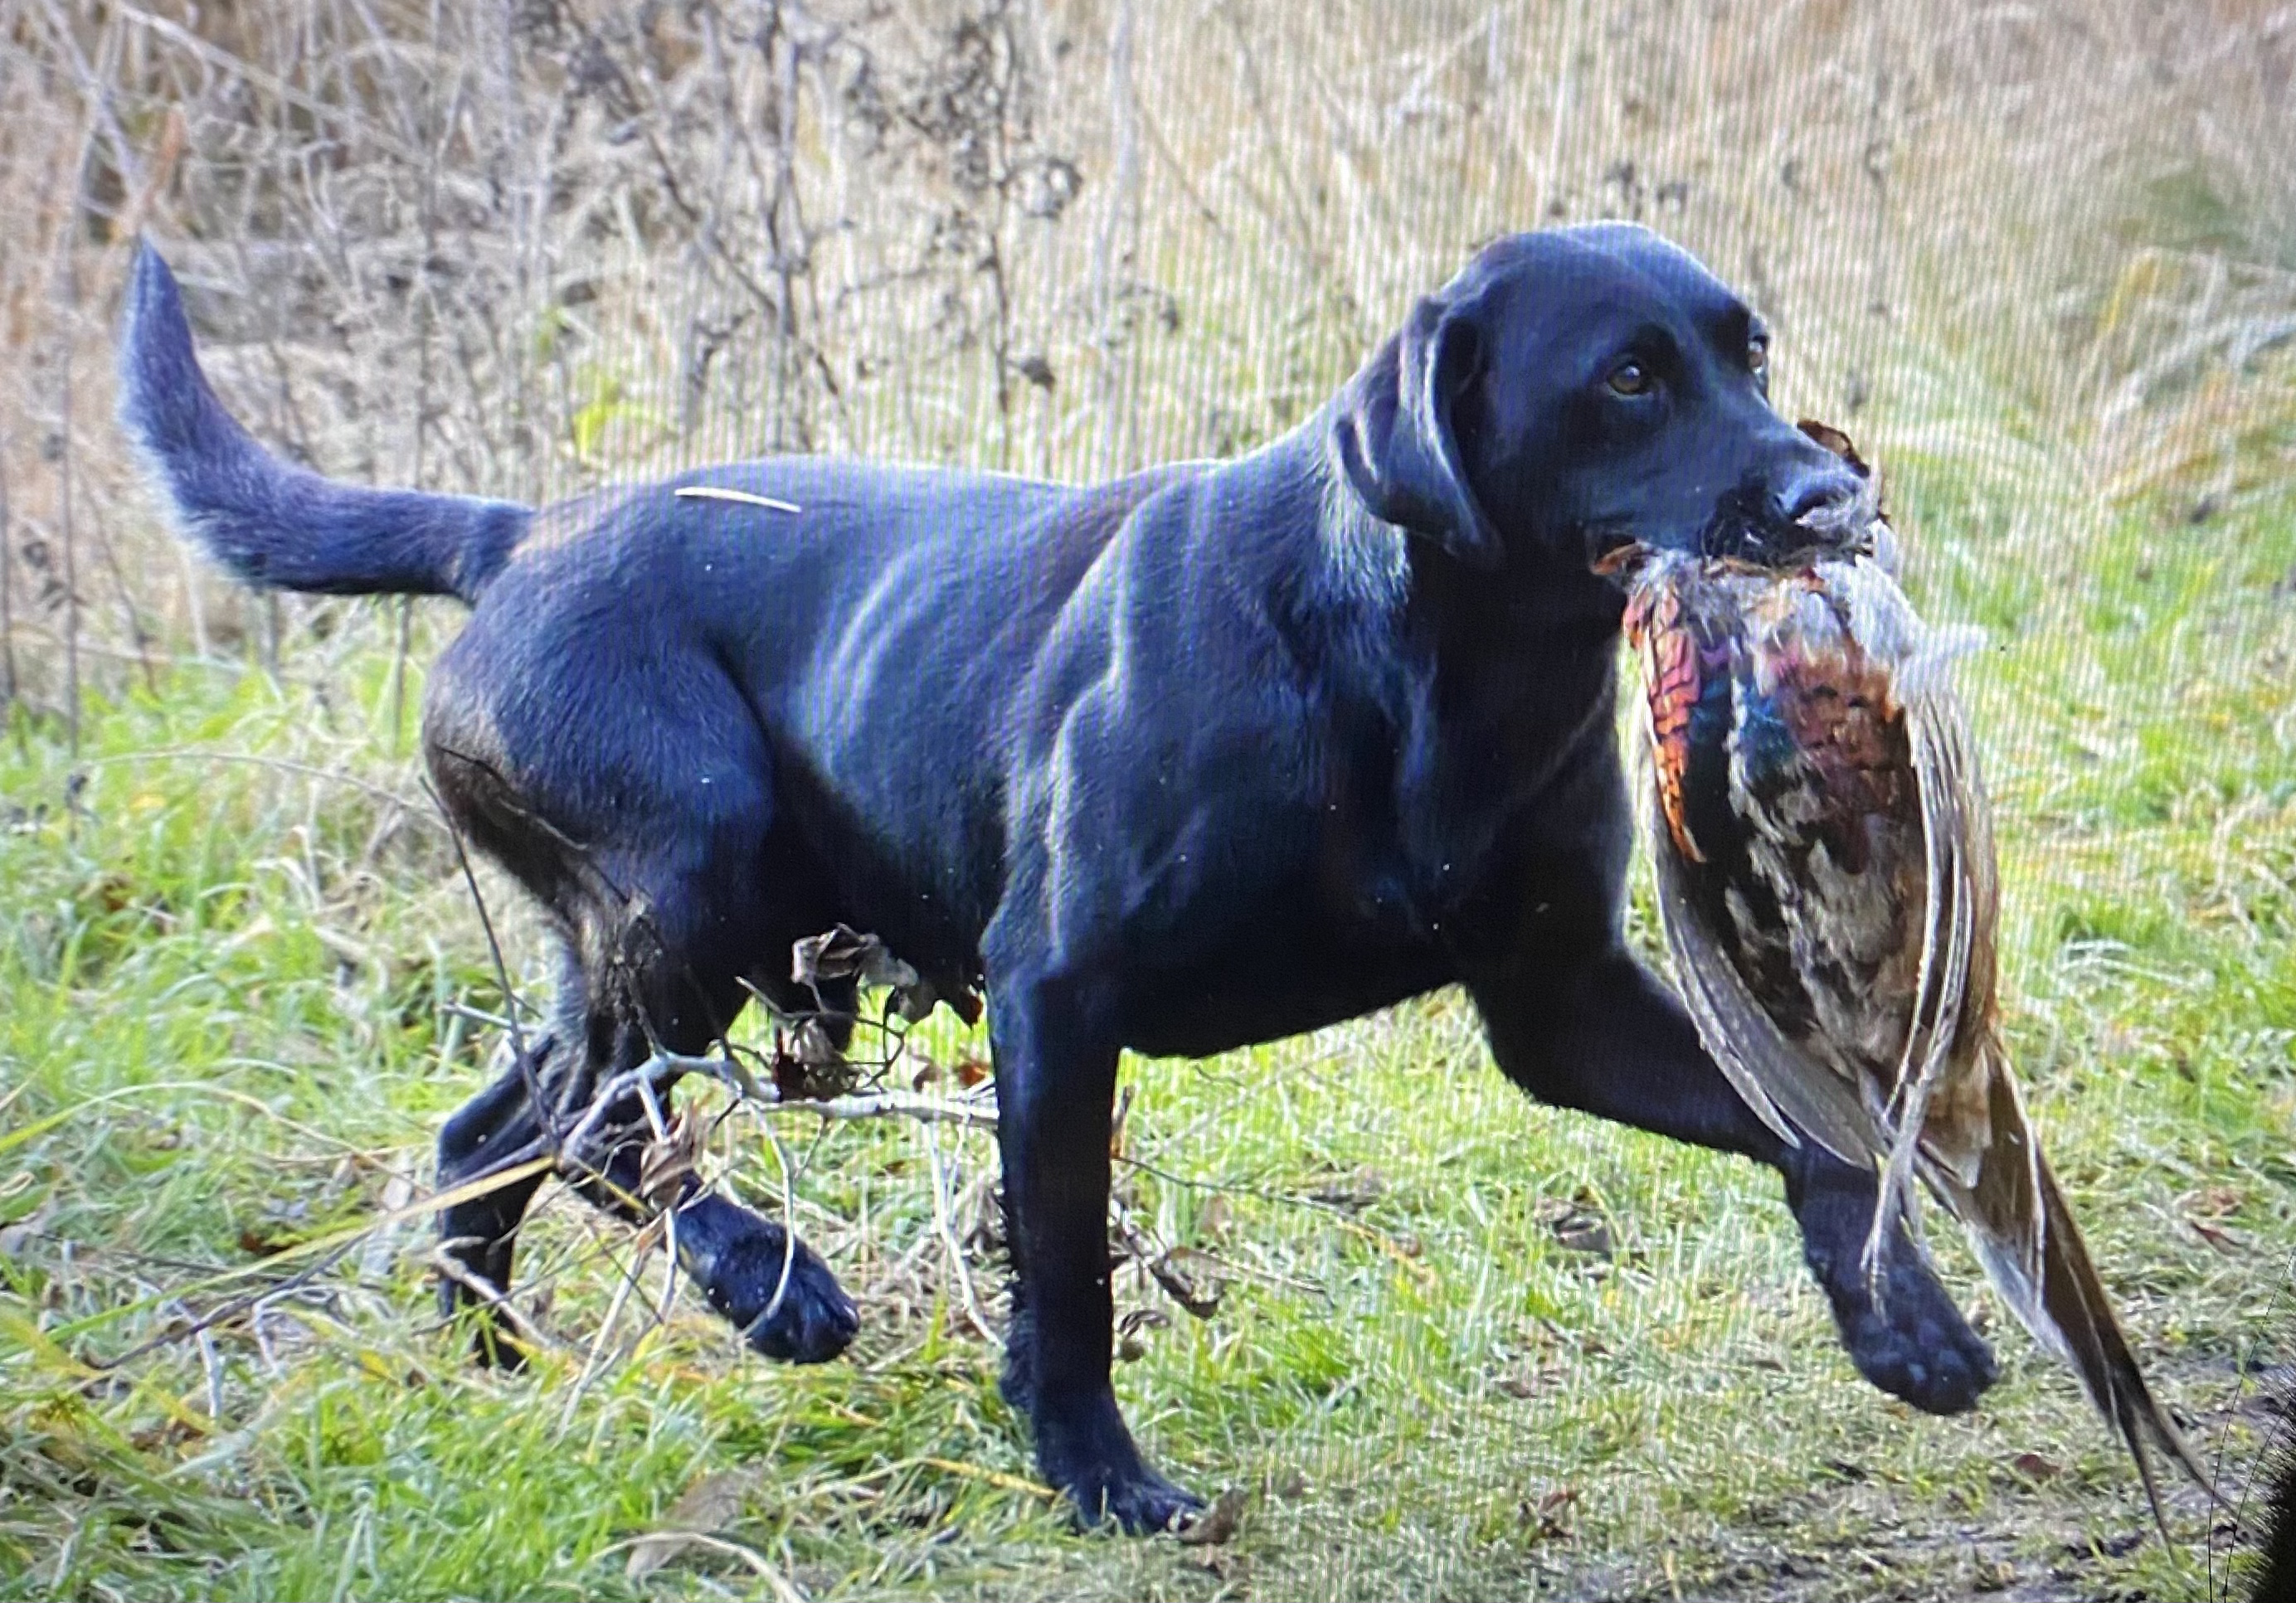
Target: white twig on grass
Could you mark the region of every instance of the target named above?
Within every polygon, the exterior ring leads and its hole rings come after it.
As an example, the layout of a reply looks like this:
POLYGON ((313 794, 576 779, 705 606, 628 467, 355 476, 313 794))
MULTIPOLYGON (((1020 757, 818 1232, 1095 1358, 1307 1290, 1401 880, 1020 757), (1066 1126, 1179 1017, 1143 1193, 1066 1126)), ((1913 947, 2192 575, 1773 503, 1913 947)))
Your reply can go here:
POLYGON ((955 1229, 953 1192, 941 1151, 938 1130, 929 1125, 919 1133, 928 1157, 931 1180, 936 1226, 970 1320, 981 1336, 1001 1350, 1004 1345, 1001 1335, 988 1321, 955 1229))
POLYGON ((986 1087, 960 1101, 897 1091, 862 1092, 821 1100, 782 1098, 777 1087, 757 1080, 730 1057, 692 1055, 660 1051, 635 1067, 614 1075, 600 1087, 561 1149, 571 1160, 579 1162, 609 1109, 645 1085, 649 1091, 668 1078, 684 1074, 698 1074, 726 1086, 741 1103, 764 1114, 808 1113, 825 1120, 896 1116, 993 1132, 998 1127, 993 1092, 986 1087))
POLYGON ((454 1259, 449 1250, 455 1242, 440 1242, 430 1254, 430 1264, 439 1272, 478 1298, 511 1324, 520 1336, 539 1345, 564 1350, 566 1344, 543 1329, 517 1309, 496 1287, 454 1259))
POLYGON ((562 1437, 570 1429, 580 1403, 602 1368, 604 1352, 635 1289, 639 1284, 646 1260, 666 1232, 658 1221, 639 1230, 634 1246, 634 1255, 628 1269, 620 1275, 605 1315, 589 1347, 581 1373, 569 1394, 558 1425, 557 1436, 562 1437))
POLYGON ((649 1543, 672 1540, 678 1543, 697 1547, 738 1559, 752 1570, 780 1603, 810 1603, 804 1592, 781 1570, 752 1549, 726 1538, 689 1531, 652 1533, 611 1544, 599 1550, 594 1557, 602 1558, 649 1543))
POLYGON ((927 1098, 897 1091, 849 1095, 820 1101, 769 1102, 761 1111, 778 1113, 811 1113, 828 1121, 887 1116, 906 1117, 930 1124, 948 1124, 993 1133, 997 1129, 997 1116, 993 1108, 993 1097, 962 1102, 927 1098))

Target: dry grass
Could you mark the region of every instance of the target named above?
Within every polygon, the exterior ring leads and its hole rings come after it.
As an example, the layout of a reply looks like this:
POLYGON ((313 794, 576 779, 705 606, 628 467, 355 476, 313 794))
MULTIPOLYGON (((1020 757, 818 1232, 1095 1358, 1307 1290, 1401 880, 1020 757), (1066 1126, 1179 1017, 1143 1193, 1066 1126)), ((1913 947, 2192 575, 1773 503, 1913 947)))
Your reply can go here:
MULTIPOLYGON (((11 511, 7 639, 22 695, 54 714, 70 673, 111 687, 162 655, 227 650, 248 628, 244 601, 195 573, 146 513, 109 423, 109 331, 129 236, 147 230, 183 267, 226 397, 269 441, 334 473, 542 499, 644 467, 791 448, 972 461, 1078 478, 1254 443, 1293 421, 1479 240, 1546 219, 1634 215, 1679 236, 1752 293, 1781 326, 1787 402, 2017 488, 2032 520, 2087 515, 2095 497, 2163 487, 2220 495, 2275 470, 2296 397, 2275 354, 2296 310, 2296 183, 2284 161, 2292 37, 2284 14, 2243 4, 2168 12, 2137 0, 2052 7, 1423 4, 1399 20, 1382 0, 1303 8, 1193 0, 950 3, 419 5, 380 0, 143 7, 0 0, 0 210, 12 223, 0 274, 0 470, 11 511)), ((300 639, 327 604, 289 601, 257 632, 300 639)))
MULTIPOLYGON (((2237 1461, 2270 1422, 2241 1389, 2296 1224, 2296 20, 2261 4, 1500 4, 1160 0, 665 4, 0 0, 0 1594, 600 1592, 909 1593, 1743 1596, 2193 1596, 2198 1558, 2121 1546, 2142 1507, 2070 1387, 2008 1332, 2009 1380, 1975 1419, 1911 1420, 1848 1377, 1764 1176, 1518 1106, 1451 998, 1212 1065, 1134 1065, 1132 1216, 1234 1271, 1209 1323, 1129 1270, 1128 1405, 1168 1460, 1262 1493, 1226 1556, 1072 1541, 1021 1484, 1033 1471, 993 1389, 980 1136, 843 1126, 801 1174, 798 1211, 866 1304, 859 1363, 799 1375, 744 1362, 648 1270, 615 1315, 633 1243, 570 1206, 543 1208, 519 1304, 566 1345, 520 1380, 469 1372, 427 1319, 420 1220, 400 1220, 293 1285, 263 1255, 377 1218, 419 1184, 430 1128, 475 1078, 500 986, 406 752, 407 711, 449 610, 240 594, 193 566, 152 515, 110 421, 110 327, 130 237, 145 231, 183 270, 218 386, 263 438, 339 475, 539 498, 667 464, 800 448, 977 462, 1076 478, 1255 444, 1292 423, 1480 239, 1542 220, 1636 215, 1700 250, 1778 325, 1784 406, 1841 421, 1888 466, 1924 605, 1997 633, 1972 688, 2002 814, 2014 1044, 2102 1256, 2176 1394, 2237 1461), (734 1542, 634 1575, 627 1547, 694 1486, 734 1542), (262 1311, 92 1374, 234 1290, 202 1280, 257 1266, 262 1311), (1564 1238, 1593 1215, 1616 1249, 1591 1262, 1564 1238)), ((538 954, 504 886, 487 880, 521 986, 538 954)), ((754 1139, 726 1157, 767 1199, 782 1182, 754 1139)))

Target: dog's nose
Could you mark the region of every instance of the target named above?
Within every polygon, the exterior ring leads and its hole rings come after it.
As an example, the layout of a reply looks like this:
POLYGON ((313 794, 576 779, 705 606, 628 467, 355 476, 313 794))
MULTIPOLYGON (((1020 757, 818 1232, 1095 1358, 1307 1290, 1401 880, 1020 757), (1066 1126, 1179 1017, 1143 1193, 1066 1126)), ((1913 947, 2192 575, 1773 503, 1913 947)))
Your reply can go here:
POLYGON ((1862 481, 1846 464, 1837 462, 1792 470, 1774 493, 1779 516, 1785 523, 1801 523, 1830 510, 1848 506, 1859 494, 1862 481))

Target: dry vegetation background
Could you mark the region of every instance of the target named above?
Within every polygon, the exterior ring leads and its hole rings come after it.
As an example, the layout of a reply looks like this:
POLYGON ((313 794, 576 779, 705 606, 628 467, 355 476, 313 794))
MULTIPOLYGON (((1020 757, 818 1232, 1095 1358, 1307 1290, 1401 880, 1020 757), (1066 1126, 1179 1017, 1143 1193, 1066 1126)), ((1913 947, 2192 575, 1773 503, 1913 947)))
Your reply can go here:
MULTIPOLYGON (((649 467, 788 449, 966 462, 1076 478, 1254 445, 1297 420, 1480 241, 1545 220, 1633 216, 1677 236, 1751 293, 1780 327, 1786 405, 1831 416, 1890 449, 1964 456, 1976 474, 2023 474, 2021 549, 2044 561, 2055 519, 2169 478, 2204 495, 2282 464, 2238 447, 2259 417, 2285 415, 2288 384, 2238 380, 2296 326, 2296 188, 2288 94, 2296 30, 2284 6, 2089 0, 2054 5, 1572 0, 1291 5, 1238 0, 884 0, 802 6, 766 0, 104 4, 0 0, 0 481, 5 484, 5 693, 41 717, 62 713, 68 679, 113 688, 163 656, 235 652, 246 604, 193 568, 148 514, 111 422, 109 339, 129 239, 146 231, 186 277, 219 387, 261 438, 332 474, 539 499, 649 467)), ((308 634, 390 628, 373 607, 287 601, 263 625, 266 652, 308 634)))
POLYGON ((616 1327, 621 1230, 547 1206, 517 1296, 577 1354, 521 1383, 463 1370, 426 1324, 419 1221, 398 1219, 329 1275, 189 1343, 189 1306, 281 1247, 373 1225, 420 1185, 430 1128, 477 1077, 495 974, 452 855, 418 796, 410 705, 452 607, 243 594, 196 564, 159 520, 112 422, 111 332, 133 238, 151 238, 182 274, 210 377, 259 438, 335 476, 540 500, 672 466, 785 450, 964 462, 1073 478, 1254 446, 1300 420, 1481 241, 1542 222, 1636 217, 1694 249, 1773 320, 1782 410, 1839 422, 1890 472, 1917 600, 2004 642, 1969 679, 2003 828, 2014 1044, 2133 1327, 2213 1442, 2250 1448, 2267 1423, 2238 1389, 2296 1221, 2296 8, 2239 0, 1956 5, 1941 0, 836 0, 0 1, 0 771, 20 787, 0 799, 0 1593, 777 1590, 1203 1596, 1223 1590, 1862 1599, 1894 1572, 1903 1596, 2190 1596, 2193 1568, 2145 1542, 2127 1472, 2061 1377, 1997 1323, 2012 1378, 1973 1419, 1907 1420, 1846 1374, 1766 1175, 1521 1108, 1453 1000, 1201 1067, 1135 1064, 1133 1229, 1229 1264, 1220 1321, 1193 1323, 1136 1268, 1126 1280, 1128 1403, 1168 1462, 1259 1476, 1256 1521, 1227 1559, 1071 1542, 1029 1496, 1024 1445, 993 1399, 988 1143, 870 1127, 806 1178, 807 1227, 865 1304, 856 1362, 800 1375, 742 1362, 704 1317, 616 1327), (712 1494, 758 1565, 623 1567, 679 1493, 712 1494), (1299 1121, 1269 1085, 1311 1087, 1332 1119, 1299 1121), (91 1370, 152 1337, 145 1369, 91 1370))

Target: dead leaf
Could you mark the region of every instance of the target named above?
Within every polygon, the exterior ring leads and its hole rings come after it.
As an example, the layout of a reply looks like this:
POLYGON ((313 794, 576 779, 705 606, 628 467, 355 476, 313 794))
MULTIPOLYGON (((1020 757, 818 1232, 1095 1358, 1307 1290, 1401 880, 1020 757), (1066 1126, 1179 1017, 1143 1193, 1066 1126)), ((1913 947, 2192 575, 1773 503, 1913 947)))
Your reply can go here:
MULTIPOLYGON (((924 1020, 942 999, 935 987, 912 967, 891 953, 879 936, 857 931, 840 923, 825 932, 792 943, 791 978, 799 983, 816 989, 820 984, 850 978, 866 986, 890 989, 889 1010, 909 1024, 924 1020)), ((969 1015, 964 1003, 970 997, 961 994, 951 1004, 969 1024, 979 1015, 976 999, 969 1015)))
POLYGON ((51 1195, 29 1216, 0 1229, 0 1257, 13 1257, 22 1255, 32 1239, 45 1231, 51 1222, 55 1210, 55 1198, 51 1195))
POLYGON ((1496 1388, 1506 1395, 1521 1400, 1529 1400, 1547 1394, 1555 1389, 1562 1372, 1559 1366, 1547 1365, 1533 1366, 1526 1365, 1503 1375, 1493 1383, 1496 1388))
POLYGON ((2247 1246, 2243 1238, 2231 1231, 2202 1219, 2188 1218, 2185 1223, 2202 1239, 2219 1253, 2231 1256, 2239 1253, 2247 1246))
POLYGON ((989 1080, 994 1073, 988 1061, 977 1057, 969 1057, 958 1062, 954 1071, 961 1087, 970 1090, 989 1080))
POLYGON ((2062 1472, 2062 1466, 2040 1454, 2030 1451, 2018 1453, 2008 1460, 2009 1468, 2023 1477, 2038 1484, 2050 1481, 2062 1472))
POLYGON ((914 969, 893 956, 877 936, 858 932, 840 922, 826 932, 800 939, 792 944, 791 979, 808 987, 830 981, 855 977, 863 985, 898 987, 920 983, 914 969))
POLYGON ((894 986, 890 991, 888 1006, 891 1014, 910 1024, 920 1023, 931 1014, 940 999, 936 989, 930 982, 920 978, 910 984, 894 986))
POLYGON ((1383 1196, 1389 1184, 1381 1172, 1366 1165, 1349 1175, 1325 1180, 1307 1193, 1313 1200, 1351 1210, 1357 1210, 1368 1206, 1383 1196))
POLYGON ((1225 1288, 1220 1281, 1215 1279, 1208 1288, 1201 1288, 1172 1261, 1175 1254, 1185 1249, 1175 1249, 1148 1261, 1145 1267, 1160 1287, 1187 1312, 1198 1319, 1208 1321, 1216 1316, 1225 1288))
POLYGON ((757 1470, 744 1468, 708 1473, 693 1481, 664 1517, 660 1529, 633 1544, 625 1568, 628 1579, 638 1580, 668 1564, 695 1543, 689 1537, 713 1535, 738 1518, 751 1492, 758 1485, 761 1477, 757 1470))
POLYGON ((707 1132, 706 1124, 693 1116, 690 1107, 677 1109, 664 1137, 648 1142, 642 1152, 637 1196, 650 1206, 660 1207, 676 1200, 687 1177, 697 1175, 707 1132))
POLYGON ((237 1244, 242 1251, 254 1257, 268 1257, 294 1248, 308 1239, 308 1230, 275 1219, 263 1219, 242 1226, 238 1233, 237 1244))
POLYGON ((826 1028, 818 1019, 806 1018, 800 1020, 791 1032, 791 1049, 800 1062, 810 1068, 824 1068, 841 1064, 843 1058, 826 1028))
POLYGON ((859 1081, 859 1072, 836 1047, 825 1026, 816 1018, 801 1018, 790 1030, 777 1030, 771 1069, 778 1097, 783 1102, 826 1100, 849 1092, 859 1081))
POLYGON ((1615 1244, 1604 1216, 1578 1202, 1550 1198, 1539 1202, 1533 1216, 1548 1227, 1557 1242, 1566 1249, 1609 1259, 1615 1255, 1615 1244))
POLYGON ((1117 1238, 1128 1255, 1142 1265, 1159 1286, 1185 1310, 1199 1319, 1209 1320, 1217 1313, 1222 1291, 1222 1281, 1216 1277, 1208 1289, 1201 1288, 1183 1270, 1180 1263, 1193 1259, 1217 1269, 1218 1262, 1209 1255, 1186 1247, 1165 1247, 1139 1226, 1119 1197, 1114 1214, 1117 1238))
POLYGON ((1247 1495, 1241 1488, 1230 1487, 1219 1493, 1211 1506, 1179 1531, 1177 1540, 1183 1546, 1196 1547, 1223 1545, 1234 1538, 1248 1500, 1247 1495))
POLYGON ((1551 1489, 1535 1499, 1524 1498, 1520 1509, 1524 1524, 1530 1528, 1534 1540, 1552 1540, 1570 1536, 1571 1529, 1571 1512, 1580 1495, 1577 1487, 1566 1485, 1551 1489))

